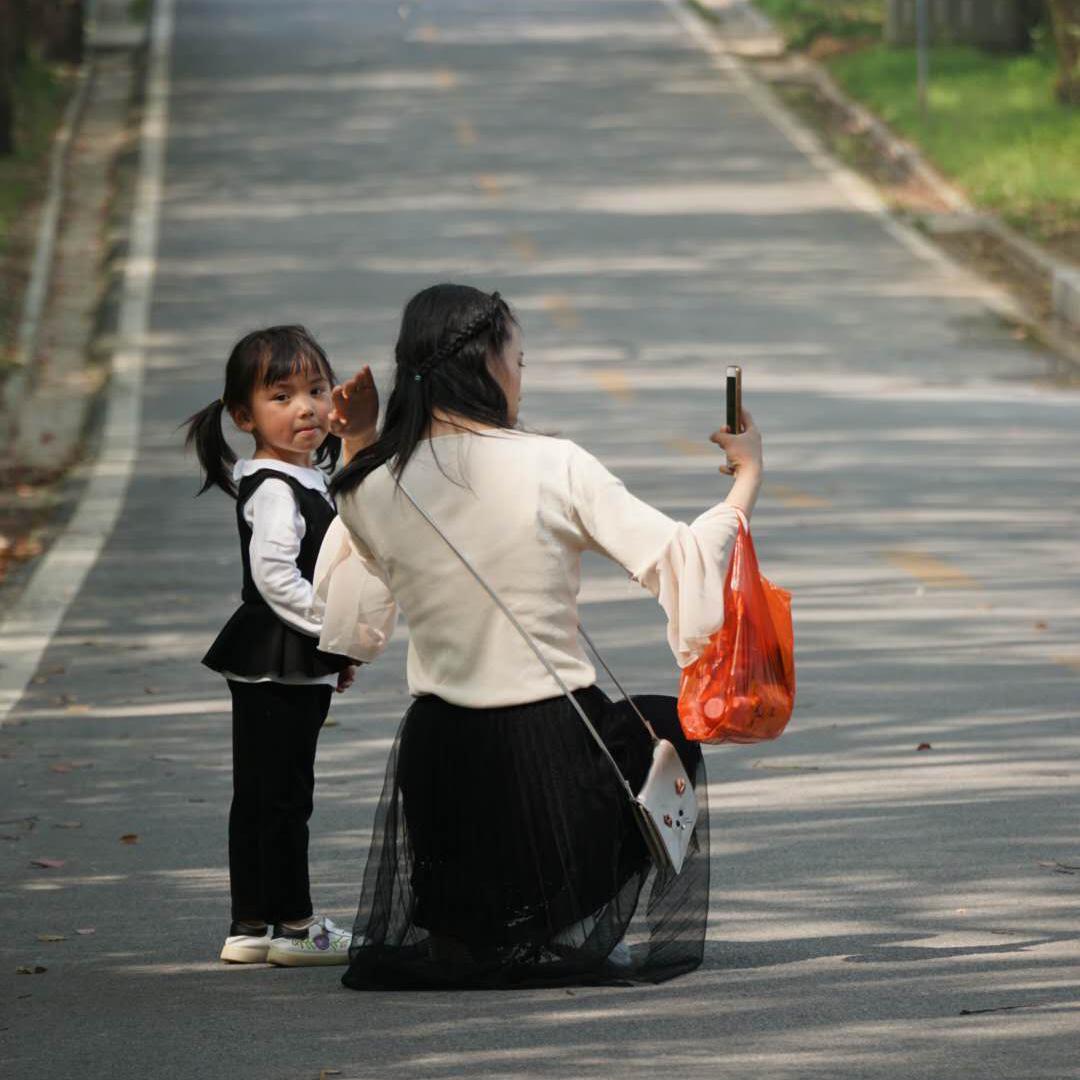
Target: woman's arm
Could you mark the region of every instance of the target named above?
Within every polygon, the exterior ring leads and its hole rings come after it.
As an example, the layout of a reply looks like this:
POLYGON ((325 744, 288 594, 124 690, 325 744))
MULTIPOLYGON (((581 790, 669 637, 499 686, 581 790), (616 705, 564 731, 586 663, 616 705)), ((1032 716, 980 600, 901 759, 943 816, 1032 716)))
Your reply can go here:
POLYGON ((329 416, 331 432, 342 439, 343 464, 347 464, 355 454, 376 441, 379 400, 370 367, 365 365, 355 376, 332 389, 333 408, 329 416))
POLYGON ((744 408, 741 419, 743 431, 737 435, 732 434, 726 425, 711 435, 710 441, 718 444, 726 452, 728 464, 719 470, 735 477, 735 482, 724 500, 727 504, 742 510, 748 519, 750 518, 761 486, 763 471, 762 448, 761 436, 750 414, 744 408))
POLYGON ((735 437, 722 428, 711 438, 726 450, 729 464, 720 470, 735 474, 735 482, 726 498, 702 514, 690 525, 680 523, 633 496, 598 460, 576 446, 570 460, 570 485, 573 509, 587 544, 621 564, 632 577, 655 596, 668 615, 668 642, 681 668, 695 660, 713 633, 724 623, 723 589, 730 547, 739 529, 737 509, 750 516, 761 484, 761 439, 748 414, 744 414, 745 431, 735 437))
POLYGON ((347 656, 360 662, 370 662, 384 650, 396 626, 397 608, 384 573, 372 554, 348 529, 340 517, 334 520, 324 537, 313 576, 315 593, 324 606, 320 648, 325 651, 347 656))

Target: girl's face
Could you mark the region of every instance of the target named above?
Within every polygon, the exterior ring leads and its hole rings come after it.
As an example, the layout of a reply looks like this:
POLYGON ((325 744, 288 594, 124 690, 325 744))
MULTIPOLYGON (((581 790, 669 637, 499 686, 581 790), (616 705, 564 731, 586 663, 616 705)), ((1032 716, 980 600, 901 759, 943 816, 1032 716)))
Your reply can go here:
POLYGON ((329 414, 332 408, 329 379, 316 368, 306 366, 267 386, 260 383, 254 389, 247 409, 237 410, 233 418, 239 428, 254 435, 256 443, 255 457, 274 458, 299 466, 310 466, 313 454, 325 440, 329 429, 329 414))
POLYGON ((489 361, 489 369, 503 391, 507 401, 509 424, 514 425, 517 421, 521 398, 522 370, 524 366, 523 338, 519 327, 512 324, 510 337, 500 354, 489 361))

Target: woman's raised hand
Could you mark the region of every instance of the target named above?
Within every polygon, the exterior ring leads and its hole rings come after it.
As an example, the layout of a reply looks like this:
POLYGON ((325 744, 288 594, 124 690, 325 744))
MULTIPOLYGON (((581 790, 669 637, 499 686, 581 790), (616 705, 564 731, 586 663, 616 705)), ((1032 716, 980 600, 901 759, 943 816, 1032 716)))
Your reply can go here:
POLYGON ((742 472, 760 474, 763 467, 761 435, 748 411, 743 409, 741 413, 741 424, 743 431, 738 434, 731 433, 726 425, 712 434, 709 439, 720 446, 726 452, 727 464, 720 467, 720 471, 729 475, 735 476, 742 472))
POLYGON ((379 409, 379 397, 370 368, 365 364, 358 373, 344 383, 333 387, 331 393, 333 406, 329 416, 330 429, 333 434, 345 440, 356 440, 369 443, 374 441, 379 409))

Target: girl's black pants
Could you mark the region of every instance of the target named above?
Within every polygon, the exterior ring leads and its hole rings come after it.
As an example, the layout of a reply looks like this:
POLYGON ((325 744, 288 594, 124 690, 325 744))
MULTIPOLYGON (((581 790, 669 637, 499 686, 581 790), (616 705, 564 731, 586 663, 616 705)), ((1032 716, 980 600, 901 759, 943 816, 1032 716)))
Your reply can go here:
POLYGON ((289 685, 271 682, 249 683, 228 680, 233 702, 233 796, 229 818, 229 853, 232 917, 234 922, 299 920, 312 915, 308 868, 308 821, 313 810, 314 764, 318 735, 329 709, 332 691, 329 685, 289 685))

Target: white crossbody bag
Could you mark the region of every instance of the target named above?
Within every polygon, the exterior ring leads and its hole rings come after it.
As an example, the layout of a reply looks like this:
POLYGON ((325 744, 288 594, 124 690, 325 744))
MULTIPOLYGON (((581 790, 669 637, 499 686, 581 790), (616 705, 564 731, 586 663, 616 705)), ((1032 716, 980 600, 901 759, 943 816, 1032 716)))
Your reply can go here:
POLYGON ((648 731, 653 743, 652 763, 640 792, 635 793, 586 713, 558 673, 542 653, 537 643, 471 563, 401 484, 400 489, 416 510, 443 540, 502 611, 555 681, 579 716, 592 738, 611 765, 633 808, 635 819, 658 871, 678 874, 681 870, 691 839, 697 816, 697 801, 693 786, 672 742, 660 738, 619 682, 581 625, 578 629, 586 643, 648 731))

